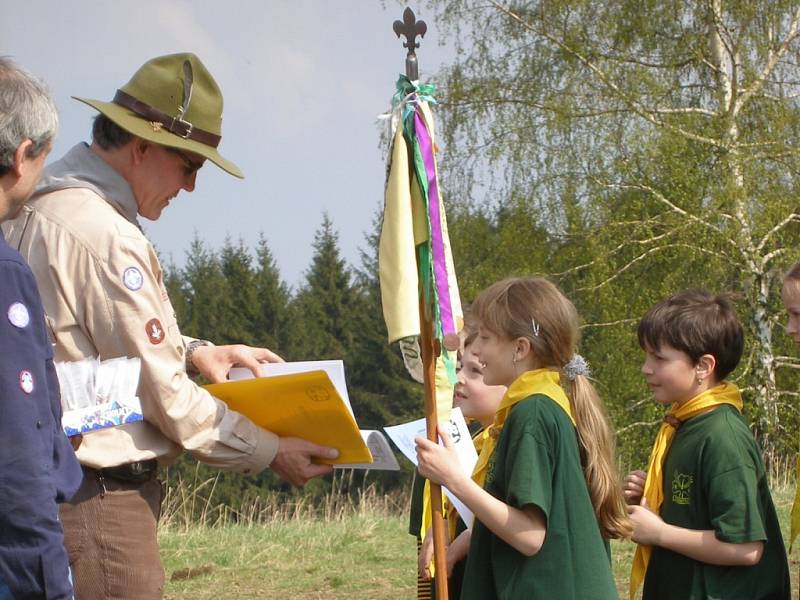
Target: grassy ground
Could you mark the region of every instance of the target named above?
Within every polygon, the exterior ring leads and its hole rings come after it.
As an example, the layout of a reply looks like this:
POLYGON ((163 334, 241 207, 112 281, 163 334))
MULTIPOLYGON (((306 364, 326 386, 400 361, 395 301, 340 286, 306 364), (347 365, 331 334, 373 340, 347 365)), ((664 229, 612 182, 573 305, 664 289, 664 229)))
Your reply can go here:
POLYGON ((184 532, 165 531, 161 536, 162 556, 168 577, 179 578, 168 583, 165 598, 219 599, 288 598, 306 599, 371 598, 413 598, 415 582, 415 547, 412 538, 406 532, 406 520, 397 516, 350 516, 337 521, 299 520, 249 527, 232 525, 215 528, 199 528, 184 532))
MULTIPOLYGON (((162 556, 168 579, 165 597, 169 599, 226 599, 287 598, 304 600, 317 599, 411 599, 415 597, 416 555, 414 539, 407 534, 407 517, 380 509, 322 519, 294 517, 258 525, 228 525, 212 527, 166 526, 160 534, 162 556)), ((615 572, 621 597, 625 598, 634 544, 621 542, 612 544, 615 572)), ((788 539, 788 516, 793 497, 793 486, 776 490, 774 496, 784 533, 784 539, 788 539)), ((798 590, 798 550, 794 550, 790 564, 793 590, 798 590)))

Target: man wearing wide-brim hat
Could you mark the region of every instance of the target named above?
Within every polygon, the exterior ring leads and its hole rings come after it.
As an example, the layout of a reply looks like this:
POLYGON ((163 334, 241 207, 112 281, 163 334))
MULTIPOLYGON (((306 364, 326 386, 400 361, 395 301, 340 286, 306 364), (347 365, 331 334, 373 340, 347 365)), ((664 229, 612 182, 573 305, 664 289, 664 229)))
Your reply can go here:
POLYGON ((330 467, 311 463, 312 457, 334 458, 337 451, 294 438, 281 438, 260 428, 193 383, 186 372, 199 372, 211 381, 223 381, 230 367, 238 364, 256 370, 259 362, 281 360, 267 349, 242 346, 218 346, 181 336, 155 251, 137 223, 138 215, 154 221, 181 190, 193 191, 198 170, 207 159, 236 177, 243 177, 237 166, 219 154, 223 102, 219 87, 200 60, 192 54, 177 54, 150 59, 108 102, 77 98, 101 112, 94 121, 92 145, 77 144, 60 160, 49 166, 29 208, 17 219, 4 226, 9 242, 28 260, 39 285, 58 361, 76 361, 88 358, 141 357, 139 393, 145 421, 87 433, 77 453, 84 472, 84 482, 74 499, 60 511, 78 598, 160 598, 164 579, 155 535, 162 490, 156 475, 158 463, 169 463, 185 448, 198 460, 223 469, 253 475, 268 467, 292 484, 301 485, 311 477, 329 472, 330 467))

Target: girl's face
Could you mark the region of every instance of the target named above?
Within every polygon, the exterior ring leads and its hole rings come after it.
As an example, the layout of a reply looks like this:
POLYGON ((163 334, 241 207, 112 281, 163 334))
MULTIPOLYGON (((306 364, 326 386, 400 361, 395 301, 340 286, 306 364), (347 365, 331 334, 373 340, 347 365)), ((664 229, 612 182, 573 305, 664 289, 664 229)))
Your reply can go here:
POLYGON ((800 345, 800 282, 795 280, 786 280, 783 285, 782 296, 783 302, 788 314, 788 320, 785 329, 786 333, 793 339, 796 344, 800 345))
MULTIPOLYGON (((517 347, 516 340, 504 338, 481 326, 477 337, 470 348, 479 362, 483 364, 483 382, 489 386, 509 386, 517 377, 519 368, 515 361, 517 347)), ((527 370, 522 368, 520 372, 527 370)))
POLYGON ((490 425, 506 390, 506 386, 499 386, 487 385, 484 380, 483 367, 473 350, 474 342, 465 348, 463 354, 454 396, 454 406, 460 407, 465 417, 478 420, 484 427, 490 425))

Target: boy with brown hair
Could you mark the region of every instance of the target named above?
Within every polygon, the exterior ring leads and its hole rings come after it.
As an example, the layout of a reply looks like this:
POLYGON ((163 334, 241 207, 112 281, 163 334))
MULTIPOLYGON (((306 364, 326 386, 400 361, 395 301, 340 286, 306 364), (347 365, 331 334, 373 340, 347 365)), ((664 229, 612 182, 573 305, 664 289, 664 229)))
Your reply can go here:
POLYGON ((759 448, 741 413, 742 399, 737 385, 724 380, 736 368, 743 352, 743 330, 733 307, 727 299, 696 289, 676 294, 653 307, 640 322, 638 330, 639 343, 646 354, 642 372, 658 403, 671 406, 653 445, 648 472, 634 471, 625 478, 624 491, 634 529, 633 540, 639 543, 634 560, 630 589, 632 598, 644 579, 643 599, 699 599, 703 598, 782 599, 791 597, 785 549, 759 448))

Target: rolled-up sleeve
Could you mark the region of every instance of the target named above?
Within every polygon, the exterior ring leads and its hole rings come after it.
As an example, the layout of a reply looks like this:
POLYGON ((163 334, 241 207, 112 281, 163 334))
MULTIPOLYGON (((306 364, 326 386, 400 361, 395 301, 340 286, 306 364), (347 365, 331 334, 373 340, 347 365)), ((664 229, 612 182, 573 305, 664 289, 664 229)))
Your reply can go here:
POLYGON ((177 324, 174 312, 163 285, 161 268, 152 246, 142 238, 121 235, 105 257, 87 257, 96 276, 87 281, 84 323, 101 358, 124 356, 141 358, 142 364, 139 392, 145 420, 162 432, 164 436, 183 447, 199 460, 216 467, 248 474, 255 474, 268 467, 277 453, 278 439, 276 435, 259 427, 193 382, 187 375, 185 365, 185 343, 177 324))

